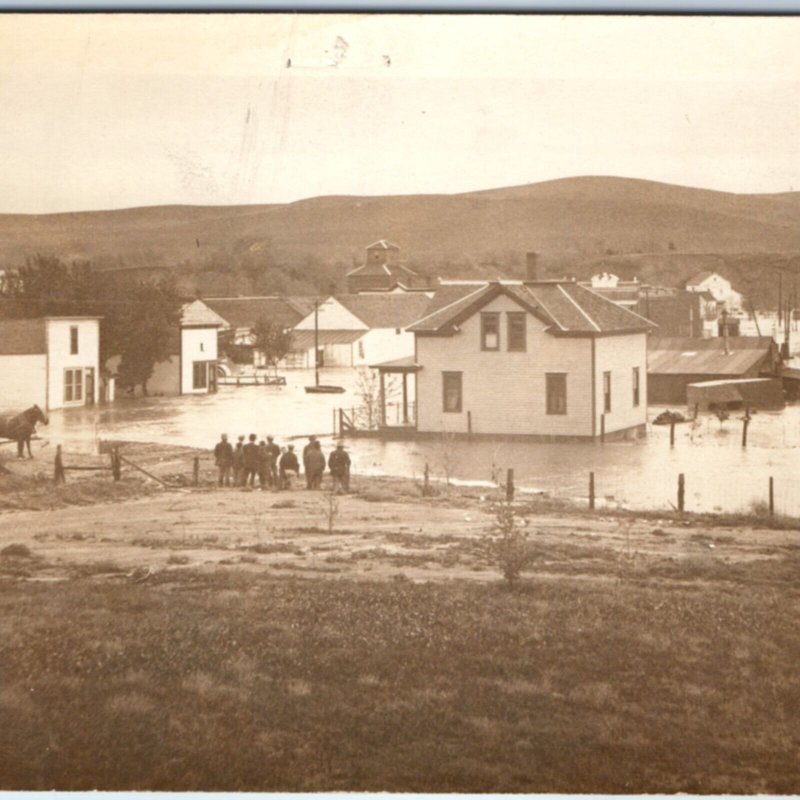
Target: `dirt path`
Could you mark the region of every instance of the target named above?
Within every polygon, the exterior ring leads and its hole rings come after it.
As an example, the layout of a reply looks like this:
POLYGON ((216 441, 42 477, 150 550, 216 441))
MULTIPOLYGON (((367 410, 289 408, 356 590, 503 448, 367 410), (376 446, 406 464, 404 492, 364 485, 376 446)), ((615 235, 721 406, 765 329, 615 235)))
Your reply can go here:
MULTIPOLYGON (((329 533, 329 495, 301 490, 278 494, 239 490, 165 490, 155 495, 120 502, 37 511, 10 511, 0 514, 0 550, 11 543, 28 546, 34 557, 7 570, 9 559, 0 559, 0 573, 34 580, 59 579, 82 573, 117 575, 138 569, 167 570, 238 568, 298 574, 370 579, 406 578, 418 581, 462 579, 495 580, 498 574, 488 563, 480 542, 494 521, 489 501, 476 494, 425 499, 414 495, 415 488, 403 482, 363 482, 357 494, 337 498, 332 529, 329 533)), ((800 549, 800 531, 741 527, 703 526, 664 519, 591 516, 578 513, 540 513, 523 509, 522 520, 536 551, 533 573, 607 579, 624 570, 677 578, 682 573, 707 572, 737 565, 777 562, 800 549)))

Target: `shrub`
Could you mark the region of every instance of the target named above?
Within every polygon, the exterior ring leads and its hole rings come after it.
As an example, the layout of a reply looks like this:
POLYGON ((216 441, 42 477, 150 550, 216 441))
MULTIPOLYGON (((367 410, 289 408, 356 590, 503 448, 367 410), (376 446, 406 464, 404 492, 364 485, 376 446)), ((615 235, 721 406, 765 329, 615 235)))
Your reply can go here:
POLYGON ((522 572, 527 569, 532 559, 532 552, 529 545, 526 533, 518 528, 516 517, 513 507, 509 502, 498 504, 495 508, 495 522, 487 538, 487 547, 490 564, 498 568, 507 582, 510 589, 514 587, 522 572))

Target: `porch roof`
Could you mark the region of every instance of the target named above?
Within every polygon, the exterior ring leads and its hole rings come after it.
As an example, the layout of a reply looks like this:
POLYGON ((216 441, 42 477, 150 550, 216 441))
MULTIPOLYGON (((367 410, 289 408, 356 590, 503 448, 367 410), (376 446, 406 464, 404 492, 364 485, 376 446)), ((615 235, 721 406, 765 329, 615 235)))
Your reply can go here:
POLYGON ((416 372, 423 368, 416 362, 413 356, 409 356, 402 358, 380 363, 374 365, 370 365, 370 369, 377 369, 381 372, 388 373, 401 373, 416 372))

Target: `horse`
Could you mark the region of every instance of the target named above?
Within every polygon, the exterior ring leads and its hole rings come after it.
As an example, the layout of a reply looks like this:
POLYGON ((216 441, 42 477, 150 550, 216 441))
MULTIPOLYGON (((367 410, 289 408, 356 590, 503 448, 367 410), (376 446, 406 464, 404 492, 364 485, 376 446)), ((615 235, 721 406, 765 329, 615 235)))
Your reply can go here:
POLYGON ((35 405, 12 417, 0 417, 0 437, 17 441, 18 458, 24 458, 24 450, 27 443, 28 458, 33 459, 30 442, 39 421, 46 425, 50 422, 47 416, 38 405, 35 405))

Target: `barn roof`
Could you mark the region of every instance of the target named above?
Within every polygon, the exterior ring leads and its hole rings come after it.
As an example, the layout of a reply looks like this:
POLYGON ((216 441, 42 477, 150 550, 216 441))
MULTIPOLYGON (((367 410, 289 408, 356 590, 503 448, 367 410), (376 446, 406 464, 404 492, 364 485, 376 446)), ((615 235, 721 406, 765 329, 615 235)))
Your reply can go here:
POLYGON ((397 264, 367 263, 352 270, 347 273, 345 277, 360 276, 388 276, 400 280, 408 276, 416 276, 419 274, 405 265, 397 264))
POLYGON ((181 327, 224 327, 225 321, 220 315, 201 300, 195 300, 183 306, 181 310, 181 327))
POLYGON ((0 320, 0 355, 33 355, 46 353, 46 325, 43 317, 33 319, 16 319, 0 320))
POLYGON ((426 315, 408 329, 412 332, 451 335, 454 331, 454 327, 470 317, 496 297, 502 295, 510 296, 523 308, 546 323, 550 331, 557 334, 590 335, 649 331, 654 326, 647 320, 589 289, 571 281, 499 282, 481 284, 447 285, 439 289, 426 310, 426 315))

